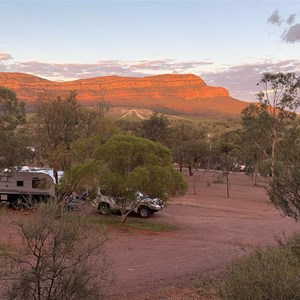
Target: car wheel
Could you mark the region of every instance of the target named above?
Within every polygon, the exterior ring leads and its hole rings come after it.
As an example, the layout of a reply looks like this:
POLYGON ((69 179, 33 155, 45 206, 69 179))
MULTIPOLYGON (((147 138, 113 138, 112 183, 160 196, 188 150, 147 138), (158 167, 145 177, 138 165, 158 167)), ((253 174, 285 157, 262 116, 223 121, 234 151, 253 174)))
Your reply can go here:
POLYGON ((149 217, 151 213, 149 208, 145 206, 143 206, 139 208, 138 212, 140 216, 140 217, 144 218, 148 218, 149 217))
POLYGON ((110 206, 109 204, 105 202, 101 202, 98 207, 98 209, 100 213, 100 214, 104 215, 108 215, 110 212, 110 206))

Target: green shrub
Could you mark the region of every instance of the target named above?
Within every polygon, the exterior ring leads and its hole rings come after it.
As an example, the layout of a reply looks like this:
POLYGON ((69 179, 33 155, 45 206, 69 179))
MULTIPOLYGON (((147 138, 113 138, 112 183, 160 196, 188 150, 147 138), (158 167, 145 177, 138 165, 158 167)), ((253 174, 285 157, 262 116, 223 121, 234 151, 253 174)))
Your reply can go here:
POLYGON ((300 262, 298 254, 288 244, 283 247, 277 248, 272 248, 264 250, 259 250, 246 257, 239 259, 228 268, 228 272, 225 280, 220 289, 220 292, 222 299, 252 300, 269 299, 279 300, 288 299, 300 299, 300 262))

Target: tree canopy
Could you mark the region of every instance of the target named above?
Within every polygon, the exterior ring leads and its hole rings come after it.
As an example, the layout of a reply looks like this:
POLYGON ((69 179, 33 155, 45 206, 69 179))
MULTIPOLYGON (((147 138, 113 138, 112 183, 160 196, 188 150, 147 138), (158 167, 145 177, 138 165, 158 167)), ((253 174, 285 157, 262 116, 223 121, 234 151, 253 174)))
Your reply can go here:
POLYGON ((79 137, 80 133, 79 127, 81 116, 81 109, 76 99, 76 92, 71 92, 64 98, 58 96, 54 98, 50 96, 46 96, 38 103, 33 125, 34 138, 38 153, 42 159, 46 159, 46 162, 53 168, 55 177, 57 182, 57 173, 58 169, 66 169, 70 167, 71 151, 71 144, 79 137))
POLYGON ((0 86, 0 137, 1 141, 0 146, 0 167, 9 167, 17 165, 21 163, 27 159, 31 154, 27 147, 32 146, 28 142, 28 136, 25 131, 24 126, 26 121, 25 104, 17 98, 15 92, 9 89, 0 86))
POLYGON ((172 164, 172 159, 170 150, 159 143, 154 142, 147 139, 137 137, 129 135, 114 135, 107 143, 100 147, 96 153, 96 159, 102 163, 102 169, 100 177, 101 184, 105 185, 110 195, 117 197, 122 197, 127 194, 130 199, 136 191, 140 191, 151 196, 165 199, 169 196, 185 192, 186 185, 180 174, 175 171, 172 164))

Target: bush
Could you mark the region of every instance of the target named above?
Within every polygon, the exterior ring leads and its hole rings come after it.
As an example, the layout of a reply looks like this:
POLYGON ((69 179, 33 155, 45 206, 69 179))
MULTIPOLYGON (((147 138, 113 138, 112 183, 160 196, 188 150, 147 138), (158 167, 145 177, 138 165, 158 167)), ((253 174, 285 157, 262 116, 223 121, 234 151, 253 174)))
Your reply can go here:
POLYGON ((225 280, 220 289, 221 299, 247 299, 251 300, 270 299, 300 299, 300 259, 299 249, 300 235, 297 236, 285 243, 281 243, 282 247, 259 250, 246 257, 239 259, 228 268, 228 272, 225 280))
POLYGON ((40 300, 79 299, 102 299, 105 284, 109 276, 103 248, 106 237, 102 231, 93 232, 83 216, 75 221, 68 214, 64 213, 60 205, 54 202, 38 204, 35 212, 27 216, 21 216, 13 222, 18 228, 21 239, 21 245, 14 245, 10 242, 6 245, 0 245, 0 278, 5 287, 2 291, 1 299, 36 299, 40 300))
POLYGON ((286 163, 282 163, 276 167, 275 177, 273 179, 269 188, 268 187, 268 192, 270 199, 277 209, 280 209, 286 215, 293 218, 297 221, 300 220, 300 156, 298 160, 294 160, 290 162, 286 163))

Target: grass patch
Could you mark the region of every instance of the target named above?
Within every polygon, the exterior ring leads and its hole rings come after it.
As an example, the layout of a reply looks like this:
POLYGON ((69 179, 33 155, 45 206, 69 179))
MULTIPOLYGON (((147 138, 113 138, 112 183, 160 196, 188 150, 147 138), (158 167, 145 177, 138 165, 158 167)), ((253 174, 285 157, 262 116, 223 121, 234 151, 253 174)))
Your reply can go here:
MULTIPOLYGON (((88 215, 84 217, 86 217, 86 221, 92 225, 106 226, 124 230, 142 230, 152 232, 163 232, 172 231, 178 229, 175 225, 171 224, 151 222, 151 220, 146 220, 133 217, 129 217, 124 224, 121 222, 119 217, 115 215, 106 216, 98 215, 88 215)), ((83 216, 79 214, 70 214, 69 216, 70 220, 75 221, 83 216)))
POLYGON ((130 227, 135 229, 139 229, 157 232, 162 232, 171 231, 176 229, 178 228, 174 225, 162 223, 158 223, 146 222, 129 221, 129 222, 124 225, 126 225, 130 227))
POLYGON ((203 206, 199 205, 192 204, 188 203, 174 203, 171 205, 184 206, 196 208, 203 208, 203 206))
POLYGON ((117 228, 124 229, 124 228, 128 229, 132 229, 143 230, 153 232, 163 232, 172 231, 178 229, 175 225, 163 223, 156 223, 146 220, 148 221, 142 220, 136 220, 133 218, 128 218, 125 223, 126 224, 122 224, 118 216, 110 215, 112 216, 106 216, 97 215, 93 216, 88 216, 87 219, 91 224, 99 225, 103 226, 103 225, 116 227, 117 228))

